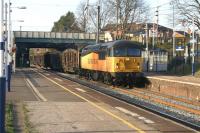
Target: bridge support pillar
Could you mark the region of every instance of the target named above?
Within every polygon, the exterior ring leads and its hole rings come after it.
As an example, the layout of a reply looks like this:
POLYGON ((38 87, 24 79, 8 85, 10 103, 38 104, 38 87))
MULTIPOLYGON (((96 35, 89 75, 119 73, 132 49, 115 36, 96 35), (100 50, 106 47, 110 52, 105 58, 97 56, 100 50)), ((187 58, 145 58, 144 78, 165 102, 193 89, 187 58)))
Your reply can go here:
POLYGON ((18 47, 16 53, 16 59, 15 57, 16 61, 15 64, 16 62, 16 67, 30 67, 29 52, 29 48, 26 48, 18 47))

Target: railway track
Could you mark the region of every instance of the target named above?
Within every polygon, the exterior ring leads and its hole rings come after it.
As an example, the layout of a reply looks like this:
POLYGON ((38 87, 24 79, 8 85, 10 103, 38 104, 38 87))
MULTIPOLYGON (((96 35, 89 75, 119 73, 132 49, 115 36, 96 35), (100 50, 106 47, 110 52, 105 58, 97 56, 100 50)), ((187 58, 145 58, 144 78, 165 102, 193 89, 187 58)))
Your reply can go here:
POLYGON ((147 100, 157 103, 167 106, 182 110, 196 115, 200 115, 200 104, 198 102, 192 101, 188 101, 185 99, 180 98, 167 95, 150 91, 142 90, 143 89, 131 90, 125 90, 122 88, 116 88, 114 89, 124 93, 133 95, 144 99, 147 100))
MULTIPOLYGON (((168 98, 172 100, 173 100, 185 103, 186 104, 190 104, 196 106, 200 106, 200 102, 196 100, 192 100, 180 97, 174 96, 172 96, 168 95, 153 91, 141 89, 138 91, 149 94, 150 93, 154 95, 158 95, 163 97, 168 98)), ((135 91, 137 91, 136 89, 135 91)))
POLYGON ((57 72, 50 71, 59 76, 65 78, 83 85, 93 89, 100 92, 111 96, 142 108, 157 114, 163 117, 165 117, 182 124, 192 128, 198 131, 200 131, 200 110, 199 103, 195 101, 188 101, 185 99, 170 96, 151 91, 145 90, 140 89, 126 90, 123 88, 116 88, 110 87, 106 85, 103 85, 103 87, 98 83, 94 81, 92 81, 88 82, 87 80, 76 78, 72 76, 65 74, 57 72))

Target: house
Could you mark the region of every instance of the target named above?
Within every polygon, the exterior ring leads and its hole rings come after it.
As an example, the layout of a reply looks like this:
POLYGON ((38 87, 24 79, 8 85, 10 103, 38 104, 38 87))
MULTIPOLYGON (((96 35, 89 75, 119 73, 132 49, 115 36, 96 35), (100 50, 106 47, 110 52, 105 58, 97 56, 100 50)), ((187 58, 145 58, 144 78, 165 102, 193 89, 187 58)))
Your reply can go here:
POLYGON ((177 45, 186 45, 190 40, 190 34, 186 33, 188 32, 180 31, 175 31, 175 36, 176 40, 175 40, 177 45))
MULTIPOLYGON (((136 41, 141 43, 144 44, 146 43, 146 32, 149 32, 148 33, 148 40, 149 44, 152 44, 153 42, 153 36, 155 44, 159 44, 172 43, 173 33, 173 29, 160 25, 155 24, 151 23, 134 23, 130 24, 130 22, 127 26, 125 34, 123 36, 124 31, 120 29, 121 25, 118 25, 118 30, 115 29, 117 29, 117 25, 115 24, 109 24, 105 26, 102 30, 102 31, 106 33, 105 38, 108 42, 108 40, 114 40, 123 38, 124 39, 136 41), (147 28, 147 31, 146 30, 147 28), (112 36, 112 39, 111 38, 112 36)), ((180 44, 184 44, 183 42, 187 43, 189 40, 189 34, 185 32, 181 31, 176 31, 175 34, 176 43, 180 44)))

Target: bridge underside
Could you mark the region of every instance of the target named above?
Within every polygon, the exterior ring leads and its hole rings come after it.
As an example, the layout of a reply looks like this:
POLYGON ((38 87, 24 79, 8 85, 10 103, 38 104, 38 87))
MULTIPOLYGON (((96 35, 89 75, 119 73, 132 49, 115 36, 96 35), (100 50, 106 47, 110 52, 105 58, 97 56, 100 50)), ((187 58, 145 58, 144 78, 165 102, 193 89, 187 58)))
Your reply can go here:
POLYGON ((86 45, 88 45, 95 44, 95 40, 80 40, 82 39, 77 40, 71 39, 53 38, 34 38, 15 38, 16 50, 16 57, 15 59, 16 67, 30 67, 29 53, 29 49, 32 48, 54 48, 61 51, 66 49, 69 48, 75 48, 82 47, 86 45))
POLYGON ((15 43, 21 45, 25 44, 26 46, 27 47, 34 48, 32 47, 39 48, 37 47, 46 48, 44 47, 49 48, 62 47, 66 47, 66 48, 72 44, 81 45, 85 44, 90 45, 95 44, 95 40, 80 39, 78 40, 74 39, 70 39, 56 38, 15 38, 15 43))

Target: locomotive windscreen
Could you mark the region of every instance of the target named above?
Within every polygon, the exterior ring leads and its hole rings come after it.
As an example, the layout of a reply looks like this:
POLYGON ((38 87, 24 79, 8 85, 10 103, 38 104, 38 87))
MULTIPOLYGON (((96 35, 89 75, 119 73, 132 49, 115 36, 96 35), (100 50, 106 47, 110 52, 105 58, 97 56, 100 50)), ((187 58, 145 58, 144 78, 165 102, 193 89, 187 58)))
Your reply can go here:
POLYGON ((117 57, 140 57, 141 55, 141 50, 139 49, 128 47, 120 47, 122 48, 118 47, 116 48, 114 48, 114 55, 112 56, 117 57))

